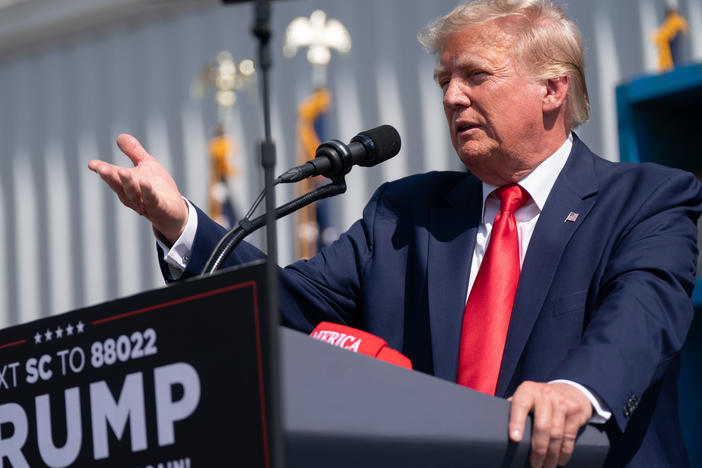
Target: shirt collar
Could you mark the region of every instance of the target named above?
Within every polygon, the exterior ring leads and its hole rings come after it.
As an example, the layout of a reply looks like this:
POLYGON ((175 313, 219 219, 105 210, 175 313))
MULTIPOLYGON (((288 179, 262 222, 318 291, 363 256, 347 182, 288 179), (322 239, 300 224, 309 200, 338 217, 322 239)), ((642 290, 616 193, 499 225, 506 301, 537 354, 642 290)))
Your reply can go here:
MULTIPOLYGON (((517 183, 530 194, 531 198, 538 208, 540 213, 542 211, 549 194, 557 178, 564 166, 572 149, 573 141, 573 137, 571 133, 561 147, 554 153, 543 161, 534 169, 517 183)), ((485 203, 488 196, 499 187, 482 182, 483 209, 483 213, 485 208, 485 203)))

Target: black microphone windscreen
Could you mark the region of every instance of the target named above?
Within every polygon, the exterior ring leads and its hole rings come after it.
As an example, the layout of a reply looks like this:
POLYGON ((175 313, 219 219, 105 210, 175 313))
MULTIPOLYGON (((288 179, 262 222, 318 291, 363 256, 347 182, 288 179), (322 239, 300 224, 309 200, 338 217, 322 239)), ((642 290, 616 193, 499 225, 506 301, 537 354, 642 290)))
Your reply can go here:
POLYGON ((389 125, 381 125, 381 126, 368 130, 359 133, 359 136, 363 135, 371 140, 375 149, 374 154, 363 163, 359 164, 363 166, 371 166, 388 159, 398 154, 401 147, 401 137, 395 128, 389 125))

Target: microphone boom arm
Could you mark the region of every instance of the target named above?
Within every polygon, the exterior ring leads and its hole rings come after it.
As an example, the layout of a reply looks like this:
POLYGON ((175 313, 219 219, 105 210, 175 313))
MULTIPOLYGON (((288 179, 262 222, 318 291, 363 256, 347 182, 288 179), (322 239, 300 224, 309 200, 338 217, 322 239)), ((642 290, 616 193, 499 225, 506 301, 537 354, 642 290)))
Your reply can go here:
MULTIPOLYGON (((236 246, 247 236, 266 224, 266 213, 252 220, 245 217, 240 220, 237 226, 232 229, 220 240, 207 261, 201 273, 203 276, 210 275, 217 271, 236 246)), ((274 216, 276 220, 316 201, 338 195, 344 193, 347 188, 344 177, 342 176, 323 186, 314 189, 275 209, 274 216)))

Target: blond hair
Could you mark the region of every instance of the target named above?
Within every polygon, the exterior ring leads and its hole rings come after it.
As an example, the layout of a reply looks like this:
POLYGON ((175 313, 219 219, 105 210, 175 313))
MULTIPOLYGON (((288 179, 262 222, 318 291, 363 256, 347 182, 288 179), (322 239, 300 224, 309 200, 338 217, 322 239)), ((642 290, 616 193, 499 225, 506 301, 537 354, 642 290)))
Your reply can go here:
POLYGON ((566 15, 564 11, 549 0, 477 0, 457 7, 450 13, 433 21, 422 29, 418 36, 419 41, 430 53, 440 54, 448 38, 453 34, 490 21, 504 19, 505 32, 514 38, 514 57, 524 66, 531 77, 540 80, 568 76, 569 86, 566 105, 569 125, 574 128, 588 120, 590 107, 584 72, 584 58, 581 35, 577 27, 566 15))

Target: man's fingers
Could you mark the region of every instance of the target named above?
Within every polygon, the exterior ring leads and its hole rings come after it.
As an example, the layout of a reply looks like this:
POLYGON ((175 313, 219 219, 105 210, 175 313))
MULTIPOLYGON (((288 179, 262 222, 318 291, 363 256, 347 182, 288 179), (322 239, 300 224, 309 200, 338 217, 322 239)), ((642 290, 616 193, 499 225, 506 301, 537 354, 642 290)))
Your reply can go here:
POLYGON ((145 159, 150 157, 149 153, 144 149, 136 138, 127 134, 120 134, 116 141, 118 146, 123 153, 128 156, 135 166, 145 159))
POLYGON ((157 195, 155 191, 152 183, 148 180, 145 179, 140 181, 140 188, 142 200, 144 207, 146 211, 154 211, 159 209, 161 199, 157 195))
POLYGON ((118 168, 117 167, 101 161, 91 161, 89 167, 97 173, 108 185, 123 203, 128 206, 127 202, 128 200, 125 196, 121 181, 117 172, 118 168), (95 162, 95 164, 91 163, 95 162))
POLYGON ((545 468, 556 468, 561 456, 564 437, 564 429, 566 422, 566 408, 561 402, 555 401, 553 404, 552 409, 550 433, 550 439, 544 463, 545 468))
POLYGON ((533 407, 534 403, 533 396, 530 392, 526 391, 523 383, 523 385, 519 387, 515 393, 510 399, 512 403, 510 412, 509 433, 510 440, 514 442, 521 442, 524 432, 526 418, 533 407))
POLYGON ((140 186, 136 178, 129 169, 121 168, 117 171, 122 185, 124 193, 130 203, 128 206, 135 210, 138 214, 143 214, 144 210, 140 186))
POLYGON ((565 431, 558 460, 558 465, 562 466, 566 465, 569 461, 573 453, 577 432, 571 433, 565 431))
POLYGON ((548 451, 551 432, 552 414, 552 405, 550 399, 546 398, 537 397, 533 400, 535 401, 533 415, 533 427, 531 441, 531 446, 530 463, 532 467, 539 468, 543 466, 548 451))
POLYGON ((571 384, 559 382, 547 383, 523 382, 511 398, 512 403, 509 427, 511 440, 518 443, 521 439, 527 414, 533 411, 533 424, 530 455, 530 465, 534 468, 551 468, 568 463, 574 450, 574 446, 578 431, 589 419, 592 413, 592 407, 586 395, 571 384))
POLYGON ((98 172, 98 169, 101 165, 106 164, 108 164, 100 160, 92 160, 88 162, 88 165, 89 169, 95 172, 98 172))
POLYGON ((570 385, 562 383, 554 383, 553 386, 558 387, 566 398, 563 407, 566 413, 563 434, 563 440, 558 461, 558 465, 565 465, 570 459, 574 451, 575 442, 580 428, 587 423, 593 412, 592 405, 585 395, 581 391, 570 385))
POLYGON ((580 428, 584 423, 577 418, 571 417, 566 419, 564 426, 563 440, 558 459, 558 465, 566 465, 572 456, 577 435, 580 428))
POLYGON ((111 181, 119 184, 119 177, 117 174, 119 167, 99 160, 93 160, 89 162, 88 167, 99 175, 104 180, 109 183, 111 181))

